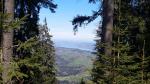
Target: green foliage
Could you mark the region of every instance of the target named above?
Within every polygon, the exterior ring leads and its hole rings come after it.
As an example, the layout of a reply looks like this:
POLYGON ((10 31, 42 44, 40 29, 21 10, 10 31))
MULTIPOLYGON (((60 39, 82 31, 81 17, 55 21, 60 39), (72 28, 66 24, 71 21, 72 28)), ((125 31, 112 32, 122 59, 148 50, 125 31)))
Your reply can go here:
MULTIPOLYGON (((47 25, 44 25, 38 29, 41 29, 39 30, 40 32, 39 37, 34 37, 22 43, 21 42, 18 48, 17 46, 17 51, 19 51, 23 49, 25 51, 30 51, 30 54, 27 54, 25 57, 21 58, 15 57, 14 59, 18 64, 19 67, 17 69, 19 69, 19 72, 22 73, 22 76, 24 77, 13 76, 13 80, 14 80, 19 83, 20 81, 24 81, 24 83, 30 83, 28 82, 39 84, 43 83, 45 84, 49 83, 52 84, 56 82, 55 73, 56 69, 55 71, 54 56, 54 49, 53 44, 51 40, 51 35, 49 35, 47 25)), ((18 70, 14 70, 16 71, 18 70)))
POLYGON ((23 24, 21 24, 20 28, 14 30, 14 57, 13 57, 16 63, 17 61, 19 68, 20 72, 28 76, 20 77, 19 80, 14 75, 13 79, 15 82, 16 83, 24 83, 24 84, 28 83, 39 84, 43 83, 48 84, 48 83, 53 84, 55 81, 55 70, 54 66, 55 66, 53 57, 54 55, 53 43, 52 42, 50 37, 52 37, 46 32, 48 32, 47 29, 45 29, 42 25, 42 31, 38 29, 40 29, 38 23, 39 17, 39 12, 41 8, 41 7, 48 8, 52 11, 50 12, 55 12, 57 5, 53 3, 53 0, 35 0, 37 1, 29 0, 15 0, 15 18, 21 18, 25 16, 26 16, 26 18, 23 24), (43 37, 39 37, 45 35, 42 33, 40 33, 44 30, 47 34, 47 36, 43 37), (47 39, 48 37, 48 40, 46 41, 42 39, 47 39))
MULTIPOLYGON (((23 42, 18 40, 17 42, 18 44, 13 46, 15 52, 19 52, 23 54, 23 52, 27 52, 25 53, 27 54, 21 55, 15 53, 12 60, 11 59, 11 63, 10 61, 11 66, 8 71, 9 72, 8 76, 9 75, 7 79, 12 80, 12 82, 13 84, 26 83, 24 84, 28 83, 41 84, 41 83, 48 84, 52 84, 56 82, 55 74, 56 70, 55 71, 54 56, 54 50, 53 43, 51 40, 51 35, 49 35, 47 25, 45 25, 41 28, 40 32, 39 37, 32 37, 29 39, 23 42), (45 34, 46 32, 46 35, 42 35, 45 34), (44 32, 44 33, 41 32, 45 31, 44 32), (43 37, 40 37, 41 36, 43 37)), ((25 16, 19 20, 18 18, 17 20, 10 22, 12 23, 7 24, 4 22, 2 22, 2 28, 13 28, 18 31, 20 28, 19 26, 24 24, 24 20, 25 20, 27 19, 25 18, 29 16, 25 16)), ((3 71, 3 66, 4 65, 0 64, 0 73, 4 72, 3 71)), ((9 18, 9 15, 8 15, 2 14, 4 15, 0 15, 4 18, 9 18)), ((2 50, 0 50, 1 51, 0 55, 2 55, 2 50)), ((0 82, 3 82, 2 78, 0 82)), ((2 21, 4 21, 3 19, 2 21)), ((0 63, 2 63, 1 61, 0 63)))
POLYGON ((7 31, 7 30, 12 29, 16 29, 20 28, 20 25, 23 24, 27 16, 25 16, 19 19, 17 17, 16 20, 13 20, 8 23, 7 21, 7 19, 8 21, 11 16, 12 15, 8 14, 0 12, 0 17, 1 17, 0 21, 0 25, 1 31, 2 29, 7 31), (4 29, 4 28, 5 28, 6 29, 4 29))
POLYGON ((82 77, 80 84, 85 84, 85 82, 83 78, 82 77))
MULTIPOLYGON (((20 19, 11 21, 10 23, 6 22, 5 21, 10 18, 10 14, 8 14, 0 12, 0 18, 1 16, 0 22, 1 22, 0 26, 1 30, 5 31, 4 30, 6 31, 10 29, 10 28, 13 29, 11 28, 15 29, 18 28, 22 23, 23 25, 23 23, 25 19, 25 17, 24 17, 20 19)), ((19 71, 19 67, 17 63, 12 60, 10 63, 11 64, 11 68, 10 66, 8 72, 9 70, 9 75, 8 73, 9 77, 8 75, 9 78, 6 78, 10 80, 15 76, 16 77, 23 77, 28 75, 22 73, 19 71)), ((2 57, 2 50, 0 45, 0 58, 1 56, 0 61, 1 59, 0 66, 0 73, 4 72, 3 70, 3 66, 2 62, 3 64, 2 57)), ((2 37, 1 39, 2 35, 0 38, 1 42, 2 41, 2 37)), ((0 78, 1 82, 3 82, 2 78, 1 80, 0 78)))
MULTIPOLYGON (((100 39, 97 40, 96 49, 97 50, 96 54, 98 55, 97 58, 94 63, 93 72, 92 74, 93 80, 96 84, 129 84, 127 83, 134 84, 149 84, 149 79, 150 79, 148 75, 150 71, 149 67, 148 67, 150 62, 149 59, 149 51, 148 53, 149 48, 147 47, 146 49, 146 44, 148 47, 148 44, 146 42, 147 39, 146 38, 148 31, 149 30, 146 22, 149 18, 148 16, 147 19, 143 18, 142 16, 146 17, 146 15, 142 15, 142 13, 139 13, 140 8, 144 8, 139 4, 135 5, 136 4, 132 2, 132 0, 127 1, 123 0, 115 0, 115 5, 114 20, 113 39, 112 46, 111 51, 112 49, 112 53, 111 57, 109 56, 104 55, 102 51, 100 50, 103 48, 107 48, 105 44, 100 41, 100 39), (136 8, 136 9, 133 8, 137 7, 136 8), (133 11, 134 9, 134 13, 133 11)), ((97 34, 98 37, 101 36, 100 33, 101 31, 98 30, 97 34)), ((142 3, 147 3, 150 1, 145 1, 142 3)), ((136 1, 134 2, 141 3, 140 1, 136 1)), ((150 9, 142 9, 147 11, 150 9)))
MULTIPOLYGON (((150 8, 150 1, 148 0, 143 1, 139 0, 114 0, 115 4, 114 11, 114 20, 113 37, 112 48, 108 48, 106 43, 102 43, 103 39, 97 39, 96 42, 96 53, 97 57, 94 63, 93 71, 92 75, 93 81, 97 84, 116 84, 114 83, 121 84, 129 84, 127 83, 136 84, 148 84, 149 82, 149 76, 146 74, 149 74, 150 70, 148 66, 149 66, 149 55, 150 49, 149 45, 150 39, 148 39, 149 35, 149 19, 150 12, 149 14, 150 8), (111 57, 109 56, 104 55, 103 49, 109 49, 113 52, 112 53, 111 57)), ((100 10, 91 16, 77 16, 72 22, 75 27, 75 31, 77 31, 77 27, 82 25, 94 20, 94 19, 100 15, 102 10, 106 10, 100 8, 100 10), (94 18, 91 20, 92 16, 94 18)), ((100 38, 105 38, 102 34, 104 30, 102 29, 101 28, 101 24, 98 26, 100 26, 98 30, 97 31, 97 37, 100 38)), ((96 1, 96 0, 89 0, 90 3, 95 3, 96 1)), ((103 6, 107 4, 102 4, 102 8, 103 6)), ((101 1, 97 1, 98 2, 100 2, 101 1)))

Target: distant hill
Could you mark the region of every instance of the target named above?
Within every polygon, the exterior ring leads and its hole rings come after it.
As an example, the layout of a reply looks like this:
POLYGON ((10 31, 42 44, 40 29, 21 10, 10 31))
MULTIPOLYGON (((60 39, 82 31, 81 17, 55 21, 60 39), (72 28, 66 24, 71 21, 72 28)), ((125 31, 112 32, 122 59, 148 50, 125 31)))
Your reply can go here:
POLYGON ((95 57, 90 51, 88 51, 77 49, 69 48, 57 47, 56 50, 56 62, 58 70, 57 73, 57 77, 60 82, 60 84, 71 84, 69 83, 73 84, 71 83, 75 84, 79 84, 78 83, 81 79, 82 77, 87 78, 88 78, 90 74, 89 72, 92 67, 92 59, 96 58, 95 57))
POLYGON ((76 41, 70 41, 58 40, 54 40, 55 46, 58 47, 72 48, 78 49, 82 50, 93 51, 94 49, 95 42, 94 41, 92 42, 76 41))

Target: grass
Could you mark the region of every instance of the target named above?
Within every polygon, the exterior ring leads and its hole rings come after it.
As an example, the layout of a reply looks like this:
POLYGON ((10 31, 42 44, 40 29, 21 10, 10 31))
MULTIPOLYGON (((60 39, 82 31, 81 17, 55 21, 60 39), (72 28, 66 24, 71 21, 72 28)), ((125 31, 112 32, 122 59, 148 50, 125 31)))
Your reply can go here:
POLYGON ((74 82, 78 82, 79 83, 83 77, 84 78, 85 78, 90 76, 90 72, 88 71, 83 72, 85 73, 79 73, 81 74, 67 76, 62 77, 58 77, 56 78, 60 81, 65 81, 74 82))

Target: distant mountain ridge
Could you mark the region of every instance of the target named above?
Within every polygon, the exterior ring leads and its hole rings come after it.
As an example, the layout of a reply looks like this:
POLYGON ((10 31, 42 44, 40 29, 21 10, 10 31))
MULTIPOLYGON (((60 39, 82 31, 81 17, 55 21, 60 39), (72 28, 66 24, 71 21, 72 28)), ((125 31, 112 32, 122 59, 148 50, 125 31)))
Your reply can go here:
POLYGON ((71 48, 83 50, 90 51, 94 51, 94 47, 95 43, 93 40, 93 42, 79 41, 68 41, 58 40, 54 40, 55 45, 54 43, 54 45, 57 47, 60 47, 71 48))

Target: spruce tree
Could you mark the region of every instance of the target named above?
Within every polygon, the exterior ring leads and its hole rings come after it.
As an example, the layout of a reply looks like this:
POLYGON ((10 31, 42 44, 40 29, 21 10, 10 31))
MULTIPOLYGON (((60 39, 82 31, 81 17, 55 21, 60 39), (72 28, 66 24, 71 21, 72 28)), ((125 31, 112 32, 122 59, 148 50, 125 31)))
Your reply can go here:
MULTIPOLYGON (((19 81, 15 77, 14 81, 15 80, 18 82, 23 81, 25 83, 33 83, 37 82, 41 83, 43 80, 43 76, 42 79, 41 77, 42 74, 38 74, 41 73, 41 69, 39 67, 45 66, 46 65, 42 65, 41 61, 37 61, 40 60, 36 58, 41 58, 42 61, 42 57, 40 56, 45 56, 46 49, 49 50, 49 47, 42 47, 37 45, 41 45, 41 42, 39 42, 40 31, 39 30, 38 23, 39 17, 39 12, 41 8, 42 7, 49 8, 51 12, 53 12, 54 13, 57 6, 57 5, 53 3, 53 0, 35 0, 37 1, 29 0, 15 0, 15 18, 21 18, 27 15, 26 20, 25 19, 24 24, 21 25, 19 30, 15 30, 14 35, 14 45, 20 45, 14 47, 14 57, 13 57, 18 64, 19 66, 20 72, 25 74, 28 75, 20 78, 19 77, 19 81), (38 80, 38 78, 40 78, 41 79, 38 80), (41 47, 41 51, 40 49, 41 47), (34 66, 31 66, 32 65, 34 66)), ((54 72, 53 71, 48 71, 53 73, 50 73, 55 75, 54 72)), ((46 45, 48 45, 47 43, 46 45)), ((44 59, 46 59, 45 57, 44 59)))
MULTIPOLYGON (((136 84, 148 84, 149 82, 149 70, 150 72, 149 65, 149 44, 149 26, 148 24, 150 20, 149 19, 149 7, 150 1, 146 0, 143 1, 139 0, 113 0, 115 1, 114 6, 114 15, 113 19, 114 23, 113 23, 112 42, 111 47, 107 46, 109 45, 104 42, 103 38, 105 38, 103 30, 103 26, 99 25, 99 29, 97 31, 97 35, 98 39, 96 39, 96 51, 97 57, 94 62, 94 66, 92 72, 92 77, 93 81, 97 84, 116 84, 114 83, 121 84, 129 84, 127 83, 136 84), (103 52, 103 49, 107 49, 108 48, 111 50, 111 54, 112 55, 108 56, 103 52)), ((94 16, 92 19, 91 16, 77 16, 73 21, 73 25, 75 25, 75 29, 76 28, 86 21, 88 23, 94 20, 100 13, 97 12, 93 14, 94 16)), ((97 1, 95 0, 91 0, 89 1, 94 3, 97 1)), ((103 19, 102 22, 105 23, 105 20, 103 19)), ((101 10, 106 10, 107 8, 103 9, 101 10)), ((105 15, 102 15, 103 18, 105 15)), ((105 6, 104 3, 103 6, 105 6)))
POLYGON ((38 46, 42 49, 43 49, 42 61, 42 65, 46 67, 44 68, 43 68, 42 72, 42 76, 44 80, 43 80, 44 82, 42 83, 48 83, 55 84, 56 82, 56 77, 55 62, 55 57, 54 59, 55 54, 55 50, 53 45, 53 41, 51 39, 52 35, 51 37, 50 32, 48 28, 46 19, 45 17, 44 24, 45 25, 40 25, 39 28, 39 33, 40 31, 39 38, 39 42, 40 40, 39 45, 41 46, 38 46))
MULTIPOLYGON (((37 48, 37 45, 41 45, 41 43, 38 37, 39 35, 39 31, 37 21, 38 23, 38 14, 41 6, 48 8, 53 12, 56 7, 52 0, 40 0, 36 1, 30 0, 15 0, 15 18, 16 22, 14 21, 9 24, 9 25, 5 23, 1 24, 2 29, 4 27, 2 26, 16 28, 20 27, 18 28, 20 29, 14 29, 14 40, 12 37, 14 44, 10 47, 14 49, 13 50, 14 54, 12 55, 13 57, 9 63, 10 63, 11 69, 8 70, 9 73, 8 78, 10 80, 15 84, 18 83, 43 83, 47 81, 49 82, 47 83, 54 83, 56 79, 55 78, 55 71, 53 63, 54 63, 53 52, 54 50, 52 44, 50 44, 52 42, 48 40, 49 44, 46 44, 43 45, 47 45, 43 47, 39 46, 37 48), (24 20, 23 24, 18 18, 22 19, 25 16, 26 16, 26 19, 23 19, 24 20), (46 63, 45 60, 42 59, 46 59, 46 63), (47 60, 48 58, 49 60, 48 62, 47 60), (49 54, 46 53, 49 52, 49 54), (47 73, 49 74, 44 74, 47 73), (20 25, 21 23, 21 27, 20 25)), ((6 16, 8 15, 1 14, 0 16, 6 16)), ((2 18, 1 20, 0 18, 1 22, 3 22, 2 18)), ((48 36, 44 38, 50 38, 48 36)), ((4 1, 2 0, 1 0, 2 2, 4 1)), ((2 10, 1 13, 3 13, 2 10)), ((2 36, 1 34, 1 36, 0 39, 2 36)), ((1 43, 1 39, 0 41, 1 43)))

